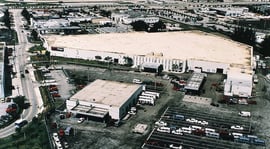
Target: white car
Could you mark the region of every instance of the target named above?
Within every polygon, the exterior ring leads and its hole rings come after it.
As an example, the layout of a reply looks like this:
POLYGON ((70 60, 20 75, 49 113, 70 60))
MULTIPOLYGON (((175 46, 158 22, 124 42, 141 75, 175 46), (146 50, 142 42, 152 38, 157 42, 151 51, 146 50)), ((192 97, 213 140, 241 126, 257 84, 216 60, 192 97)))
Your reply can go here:
POLYGON ((132 115, 136 115, 136 112, 132 111, 128 111, 128 114, 132 115))
POLYGON ((231 129, 239 130, 243 130, 244 128, 243 127, 238 125, 233 125, 235 126, 231 126, 231 129))
POLYGON ((167 126, 167 123, 163 121, 158 121, 154 123, 156 124, 154 125, 161 127, 167 126))
POLYGON ((208 125, 208 122, 203 120, 204 121, 199 121, 196 123, 203 125, 208 125))
POLYGON ((133 81, 132 82, 136 84, 142 84, 142 81, 138 79, 133 79, 133 81))
POLYGON ((180 128, 176 130, 174 130, 173 129, 172 134, 181 135, 183 135, 183 132, 181 128, 180 128))
POLYGON ((64 148, 67 149, 68 149, 69 146, 67 142, 64 142, 64 148))
POLYGON ((251 113, 246 111, 241 111, 237 114, 240 116, 245 117, 250 117, 251 115, 251 113))
POLYGON ((173 144, 171 144, 168 146, 172 149, 182 149, 182 145, 177 146, 173 144))
POLYGON ((157 131, 166 133, 170 133, 171 131, 172 130, 168 127, 159 127, 157 130, 157 131))
POLYGON ((193 118, 189 118, 191 119, 186 119, 187 122, 194 123, 198 123, 198 120, 197 120, 193 118))
POLYGON ((60 140, 58 138, 58 134, 57 133, 53 133, 53 136, 54 140, 60 140))
POLYGON ((76 122, 81 123, 86 119, 82 117, 81 118, 80 117, 78 121, 76 122))

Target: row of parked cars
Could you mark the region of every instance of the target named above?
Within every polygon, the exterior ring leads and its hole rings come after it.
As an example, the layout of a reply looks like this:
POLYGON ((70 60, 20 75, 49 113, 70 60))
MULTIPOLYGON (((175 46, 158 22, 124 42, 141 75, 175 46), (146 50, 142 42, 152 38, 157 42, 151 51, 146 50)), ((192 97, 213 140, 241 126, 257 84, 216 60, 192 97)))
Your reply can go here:
POLYGON ((53 140, 56 148, 59 149, 64 149, 62 148, 67 149, 69 147, 67 142, 62 142, 59 137, 57 133, 53 133, 53 140))

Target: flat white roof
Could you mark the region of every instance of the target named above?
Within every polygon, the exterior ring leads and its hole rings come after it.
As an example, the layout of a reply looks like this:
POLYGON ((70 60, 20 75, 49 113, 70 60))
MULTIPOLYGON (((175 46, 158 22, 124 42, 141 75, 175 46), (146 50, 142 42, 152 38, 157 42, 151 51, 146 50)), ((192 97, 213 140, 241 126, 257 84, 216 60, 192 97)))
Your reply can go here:
POLYGON ((122 53, 128 55, 144 55, 159 54, 162 58, 177 59, 183 59, 181 60, 191 59, 204 60, 218 62, 233 64, 233 66, 242 65, 250 67, 251 63, 251 47, 247 45, 232 41, 232 40, 211 34, 198 31, 183 31, 179 32, 170 32, 148 33, 143 32, 121 33, 102 34, 80 35, 58 36, 60 35, 49 35, 44 38, 47 40, 49 46, 67 48, 79 50, 86 50, 103 51, 117 53, 122 53))
POLYGON ((103 80, 96 80, 71 97, 70 100, 74 100, 85 101, 91 103, 104 104, 106 105, 119 107, 129 99, 134 93, 136 91, 141 87, 141 85, 135 84, 117 82, 113 81, 103 80))

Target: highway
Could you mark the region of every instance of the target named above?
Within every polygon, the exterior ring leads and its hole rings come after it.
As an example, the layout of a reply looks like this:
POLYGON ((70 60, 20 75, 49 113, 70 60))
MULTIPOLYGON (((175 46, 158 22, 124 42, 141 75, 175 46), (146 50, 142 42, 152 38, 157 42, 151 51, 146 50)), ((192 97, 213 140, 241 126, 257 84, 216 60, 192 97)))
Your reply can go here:
MULTIPOLYGON (((38 86, 34 79, 30 74, 25 75, 25 79, 20 77, 22 73, 24 73, 25 67, 29 68, 29 66, 27 66, 27 59, 29 55, 27 51, 33 44, 32 44, 28 42, 26 33, 20 27, 23 25, 21 13, 21 9, 12 9, 14 10, 9 10, 12 15, 13 13, 14 19, 14 24, 15 24, 14 28, 17 32, 18 40, 18 45, 16 45, 14 54, 15 58, 15 62, 14 67, 16 67, 17 73, 17 78, 13 80, 12 79, 12 84, 17 87, 18 91, 18 92, 14 91, 12 92, 12 96, 16 96, 21 95, 27 97, 25 98, 29 100, 31 106, 27 109, 23 111, 21 117, 27 120, 28 122, 32 120, 32 118, 38 114, 41 110, 39 109, 39 105, 42 105, 40 96, 36 95, 41 93, 35 91, 38 86)), ((0 129, 0 138, 3 138, 15 133, 14 123, 2 129, 0 129)))

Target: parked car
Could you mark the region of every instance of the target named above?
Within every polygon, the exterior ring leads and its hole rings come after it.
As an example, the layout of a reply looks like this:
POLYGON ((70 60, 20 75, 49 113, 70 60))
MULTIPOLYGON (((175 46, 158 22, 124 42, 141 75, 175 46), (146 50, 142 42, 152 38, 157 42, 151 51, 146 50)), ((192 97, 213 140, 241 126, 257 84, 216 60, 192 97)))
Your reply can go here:
POLYGON ((171 144, 168 146, 172 149, 182 149, 182 145, 177 145, 171 144))
POLYGON ((128 111, 128 114, 132 115, 136 115, 136 112, 132 111, 128 111))
POLYGON ((81 123, 86 119, 82 117, 81 118, 80 117, 78 121, 76 122, 81 123))
POLYGON ((56 140, 58 139, 58 134, 57 133, 53 133, 53 139, 56 140))
POLYGON ((208 125, 208 122, 203 120, 204 121, 199 121, 196 123, 203 125, 208 125))
POLYGON ((250 117, 251 115, 251 113, 246 111, 241 111, 237 114, 240 116, 245 117, 250 117))
POLYGON ((179 135, 183 135, 183 132, 181 128, 175 130, 173 130, 172 133, 173 134, 179 135))
POLYGON ((64 148, 67 149, 68 149, 69 146, 67 142, 62 143, 64 144, 64 148))
POLYGON ((235 126, 231 126, 231 129, 239 130, 243 130, 244 128, 243 127, 238 125, 233 125, 235 126))
POLYGON ((141 80, 137 79, 133 79, 133 81, 132 82, 136 84, 141 84, 143 82, 141 80))
POLYGON ((168 127, 159 127, 157 130, 157 131, 162 132, 170 133, 171 131, 172 130, 168 127))
POLYGON ((155 125, 159 127, 162 127, 167 126, 167 123, 163 121, 159 121, 155 122, 155 125))
POLYGON ((194 118, 190 118, 185 120, 188 122, 193 123, 197 123, 199 121, 194 118))

